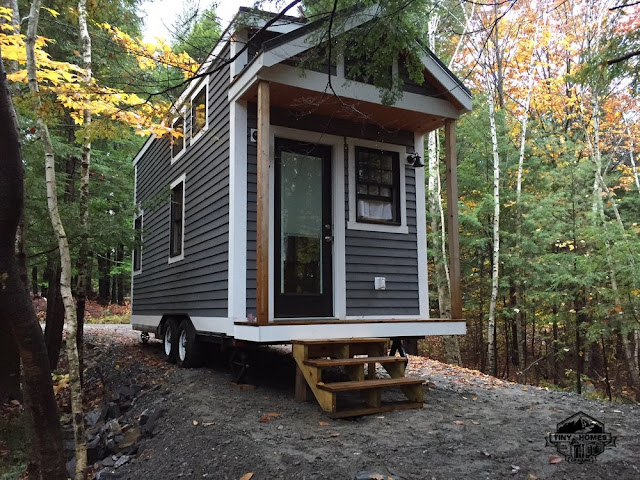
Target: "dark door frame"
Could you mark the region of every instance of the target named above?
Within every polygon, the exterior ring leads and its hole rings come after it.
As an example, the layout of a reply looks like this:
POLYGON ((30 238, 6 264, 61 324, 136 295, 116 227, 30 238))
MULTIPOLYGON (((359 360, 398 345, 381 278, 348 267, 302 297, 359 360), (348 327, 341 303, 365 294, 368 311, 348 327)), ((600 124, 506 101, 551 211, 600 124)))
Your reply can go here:
POLYGON ((334 317, 333 280, 333 255, 332 182, 332 146, 313 144, 281 138, 276 138, 274 152, 275 159, 274 218, 274 268, 273 273, 274 291, 274 318, 334 317), (322 214, 322 275, 323 283, 322 294, 287 294, 280 293, 281 276, 281 200, 280 196, 281 188, 281 151, 287 151, 322 158, 322 181, 323 185, 322 214))

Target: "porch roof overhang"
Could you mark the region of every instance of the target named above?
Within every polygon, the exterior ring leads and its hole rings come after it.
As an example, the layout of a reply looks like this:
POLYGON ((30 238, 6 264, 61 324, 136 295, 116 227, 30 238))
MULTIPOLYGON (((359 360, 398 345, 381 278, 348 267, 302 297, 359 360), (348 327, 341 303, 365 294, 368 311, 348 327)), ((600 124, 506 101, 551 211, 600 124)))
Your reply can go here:
POLYGON ((369 123, 391 130, 402 130, 426 133, 442 126, 447 119, 457 119, 462 112, 457 109, 447 100, 406 92, 395 105, 381 105, 379 92, 374 86, 358 82, 346 82, 343 78, 331 76, 331 86, 327 74, 306 70, 304 77, 300 77, 300 71, 297 67, 281 64, 270 67, 261 66, 259 61, 254 63, 236 78, 229 92, 230 101, 242 100, 252 102, 257 102, 258 82, 262 80, 270 83, 270 105, 298 112, 303 115, 311 114, 349 120, 359 123, 369 123))
POLYGON ((455 119, 471 109, 471 94, 455 76, 430 51, 423 49, 422 58, 425 80, 442 92, 437 96, 407 92, 393 105, 382 105, 379 90, 373 85, 346 79, 342 76, 308 70, 303 71, 298 67, 283 62, 309 48, 304 38, 294 37, 288 42, 269 49, 265 48, 235 77, 231 83, 228 95, 230 101, 257 101, 257 83, 263 79, 271 84, 270 105, 306 113, 310 113, 374 124, 390 129, 399 129, 423 133, 431 131, 444 125, 447 119, 455 119))

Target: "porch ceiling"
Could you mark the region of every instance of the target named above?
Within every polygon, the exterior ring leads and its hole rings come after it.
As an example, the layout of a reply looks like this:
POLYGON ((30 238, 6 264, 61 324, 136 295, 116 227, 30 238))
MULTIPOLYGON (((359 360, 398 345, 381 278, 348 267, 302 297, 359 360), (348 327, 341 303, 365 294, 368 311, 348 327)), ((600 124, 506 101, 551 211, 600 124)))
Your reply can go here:
MULTIPOLYGON (((369 124, 391 130, 401 130, 426 133, 444 125, 445 118, 404 109, 393 106, 388 106, 342 97, 337 97, 331 93, 320 92, 283 84, 270 82, 270 105, 280 107, 299 112, 303 114, 314 115, 343 119, 362 124, 369 124)), ((257 102, 258 94, 257 82, 247 90, 242 99, 251 102, 257 102)))

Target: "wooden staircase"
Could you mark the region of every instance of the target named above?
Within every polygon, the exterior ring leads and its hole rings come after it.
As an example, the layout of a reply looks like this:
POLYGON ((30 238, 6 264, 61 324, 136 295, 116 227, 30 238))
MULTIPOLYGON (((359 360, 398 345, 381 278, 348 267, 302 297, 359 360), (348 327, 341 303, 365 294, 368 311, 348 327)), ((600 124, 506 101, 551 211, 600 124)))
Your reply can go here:
POLYGON ((330 417, 337 418, 366 415, 400 409, 423 408, 423 380, 405 377, 406 358, 386 356, 389 338, 349 338, 347 339, 315 340, 292 340, 293 355, 297 365, 296 372, 296 401, 307 401, 307 385, 310 387, 322 409, 329 413, 330 417), (327 383, 323 382, 323 368, 340 367, 350 380, 327 383), (408 400, 382 403, 382 393, 385 388, 399 387, 408 400), (350 405, 345 408, 345 401, 342 397, 339 402, 337 396, 355 391, 360 391, 360 398, 356 405, 350 405), (392 378, 376 378, 376 364, 381 364, 392 378), (366 379, 364 365, 368 365, 366 379))

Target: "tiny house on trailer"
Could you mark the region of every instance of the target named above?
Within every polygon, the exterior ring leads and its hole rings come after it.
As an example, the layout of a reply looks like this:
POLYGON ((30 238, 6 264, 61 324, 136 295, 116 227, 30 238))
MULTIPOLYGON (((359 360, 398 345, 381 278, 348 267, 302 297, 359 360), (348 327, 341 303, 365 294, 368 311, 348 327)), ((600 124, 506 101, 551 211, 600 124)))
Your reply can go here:
MULTIPOLYGON (((393 105, 384 105, 375 86, 349 77, 344 54, 329 68, 300 70, 299 58, 315 46, 317 30, 327 25, 284 16, 273 23, 273 15, 242 7, 196 79, 176 101, 173 126, 185 134, 176 140, 150 137, 135 158, 135 196, 140 214, 134 221, 144 245, 134 253, 131 321, 133 328, 164 339, 166 359, 188 366, 204 340, 243 341, 259 344, 293 343, 301 384, 305 378, 324 409, 335 412, 335 393, 317 388, 319 370, 327 365, 311 365, 314 356, 349 359, 366 353, 380 359, 386 352, 384 338, 464 334, 459 277, 455 135, 455 120, 472 107, 470 93, 431 51, 420 47, 426 82, 419 86, 410 80, 402 59, 394 59, 392 73, 403 81, 403 97, 393 105), (429 319, 425 201, 424 135, 444 125, 445 141, 452 319, 429 319), (329 74, 335 94, 327 88, 329 74)), ((351 15, 340 31, 358 28, 372 20, 378 10, 368 9, 351 15)), ((404 376, 404 363, 386 362, 392 379, 404 376)), ((379 388, 369 385, 360 389, 370 391, 368 406, 379 404, 379 388)), ((344 364, 353 374, 353 382, 364 381, 362 368, 344 364)))

